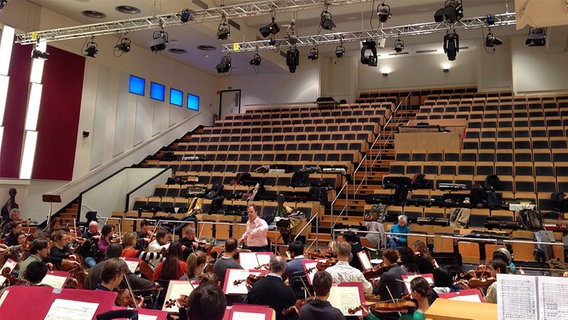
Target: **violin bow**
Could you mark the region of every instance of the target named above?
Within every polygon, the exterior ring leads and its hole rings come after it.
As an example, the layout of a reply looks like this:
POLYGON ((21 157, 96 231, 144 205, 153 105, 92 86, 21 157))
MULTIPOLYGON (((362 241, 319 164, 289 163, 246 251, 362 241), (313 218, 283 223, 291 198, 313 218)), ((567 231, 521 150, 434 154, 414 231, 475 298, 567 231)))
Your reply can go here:
POLYGON ((187 274, 188 273, 184 271, 184 274, 189 283, 192 288, 192 290, 195 290, 195 286, 194 285, 190 279, 189 275, 187 274))
POLYGON ((306 292, 308 293, 309 297, 312 297, 312 295, 303 279, 303 277, 299 277, 300 280, 306 292))
POLYGON ((136 297, 133 292, 132 288, 128 279, 125 273, 123 276, 123 277, 126 283, 132 298, 134 302, 134 307, 135 309, 138 308, 138 304, 136 298, 136 297))
MULTIPOLYGON (((389 285, 385 285, 385 287, 387 290, 390 297, 393 302, 395 302, 395 300, 388 286, 389 285)), ((402 316, 402 313, 399 311, 398 310, 399 317, 402 316)))

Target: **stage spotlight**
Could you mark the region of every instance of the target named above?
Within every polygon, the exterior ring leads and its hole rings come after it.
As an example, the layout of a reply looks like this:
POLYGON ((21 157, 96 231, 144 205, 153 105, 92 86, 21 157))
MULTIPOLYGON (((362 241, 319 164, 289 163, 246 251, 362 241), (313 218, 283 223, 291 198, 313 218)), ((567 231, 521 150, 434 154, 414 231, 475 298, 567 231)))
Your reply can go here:
POLYGON ((218 73, 226 73, 230 71, 231 67, 231 58, 227 55, 226 55, 222 57, 220 62, 221 63, 217 64, 216 69, 218 73))
POLYGON ((162 30, 158 31, 154 31, 153 34, 153 39, 149 41, 149 46, 152 52, 158 53, 159 52, 165 50, 168 44, 168 33, 162 30))
POLYGON ((126 53, 130 51, 131 49, 131 41, 129 38, 125 37, 120 41, 120 43, 114 46, 115 49, 124 53, 126 53))
POLYGON ((385 22, 392 16, 390 10, 390 6, 386 4, 383 1, 383 3, 377 6, 377 15, 380 22, 383 23, 385 22))
POLYGON ((544 28, 536 28, 530 27, 528 36, 525 42, 526 45, 530 47, 535 46, 545 46, 546 44, 546 33, 544 28))
POLYGON ((274 38, 269 38, 268 43, 268 45, 273 46, 277 45, 276 44, 276 39, 274 38))
POLYGON ((487 25, 489 25, 490 26, 495 24, 495 16, 493 14, 489 14, 488 16, 487 14, 486 21, 487 25))
POLYGON ((223 13, 221 22, 220 23, 218 27, 217 34, 216 34, 218 39, 223 40, 227 40, 230 35, 230 28, 228 24, 227 23, 226 15, 223 13))
POLYGON ((451 61, 455 60, 456 56, 459 51, 459 38, 458 34, 454 31, 451 33, 447 33, 444 37, 444 43, 443 45, 444 51, 447 55, 448 59, 451 61))
POLYGON ((337 58, 341 58, 343 57, 345 53, 345 49, 343 45, 341 44, 336 47, 335 54, 337 58))
POLYGON ((189 9, 185 9, 179 13, 180 21, 183 23, 185 23, 192 19, 191 12, 189 9))
POLYGON ((85 56, 86 56, 94 58, 98 52, 98 47, 97 43, 94 42, 94 37, 91 37, 91 40, 83 47, 87 46, 85 50, 84 48, 85 56))
POLYGON ((265 38, 271 35, 276 35, 280 30, 279 26, 278 25, 275 21, 275 17, 273 15, 272 20, 273 21, 269 24, 263 27, 259 28, 259 31, 264 38, 265 38))
POLYGON ((286 54, 286 65, 288 66, 290 74, 291 73, 295 73, 296 69, 296 68, 299 64, 299 52, 296 47, 289 49, 286 54))
POLYGON ((7 5, 8 1, 9 0, 0 0, 0 10, 1 10, 7 5))
POLYGON ((360 59, 361 63, 370 66, 375 67, 377 66, 378 58, 376 47, 376 42, 370 39, 366 39, 362 44, 363 45, 361 51, 361 57, 360 59), (367 55, 367 51, 370 51, 370 55, 367 55))
POLYGON ((498 46, 503 44, 502 40, 494 36, 492 32, 490 31, 487 35, 485 41, 485 46, 487 47, 491 47, 498 46))
POLYGON ((321 18, 320 25, 323 29, 328 30, 332 30, 337 25, 333 22, 332 18, 332 14, 331 13, 327 11, 327 8, 321 13, 320 18, 321 18))
POLYGON ((32 50, 31 57, 31 58, 36 59, 40 59, 47 60, 48 58, 49 53, 48 52, 44 52, 39 50, 35 48, 32 50))
POLYGON ((259 54, 257 53, 255 53, 253 57, 249 62, 250 65, 256 66, 260 66, 261 62, 261 58, 259 54))
POLYGON ((309 53, 308 55, 308 59, 312 61, 314 61, 318 60, 319 55, 319 51, 317 47, 312 47, 314 48, 311 48, 309 53))
POLYGON ((442 22, 446 20, 452 23, 459 21, 463 18, 463 9, 461 0, 446 0, 444 7, 440 9, 435 12, 434 17, 435 22, 442 22))
POLYGON ((394 49, 396 53, 401 53, 404 49, 404 42, 400 37, 395 41, 394 45, 393 49, 394 49))

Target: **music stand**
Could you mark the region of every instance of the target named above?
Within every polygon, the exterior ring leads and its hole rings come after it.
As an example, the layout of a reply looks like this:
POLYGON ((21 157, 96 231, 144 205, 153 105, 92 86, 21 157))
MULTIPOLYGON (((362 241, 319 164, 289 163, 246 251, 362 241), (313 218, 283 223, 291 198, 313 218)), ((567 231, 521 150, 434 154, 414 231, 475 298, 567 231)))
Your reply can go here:
POLYGON ((42 195, 42 202, 48 202, 50 203, 50 207, 49 212, 48 219, 46 227, 46 229, 50 227, 51 222, 52 210, 52 204, 55 203, 60 203, 61 201, 61 196, 59 195, 53 195, 46 194, 42 195))

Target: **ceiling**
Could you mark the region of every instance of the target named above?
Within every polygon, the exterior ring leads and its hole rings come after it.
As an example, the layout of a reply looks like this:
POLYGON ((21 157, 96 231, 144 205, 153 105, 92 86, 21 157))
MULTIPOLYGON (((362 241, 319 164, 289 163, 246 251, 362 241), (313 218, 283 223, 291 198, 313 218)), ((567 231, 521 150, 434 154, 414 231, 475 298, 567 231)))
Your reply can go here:
MULTIPOLYGON (((169 34, 169 42, 168 50, 174 48, 185 49, 186 53, 176 54, 169 52, 162 53, 170 57, 216 75, 215 66, 224 54, 221 50, 222 44, 243 41, 255 41, 260 36, 258 28, 269 23, 271 18, 267 15, 253 17, 233 18, 240 26, 240 30, 231 29, 231 37, 225 41, 218 40, 215 35, 219 22, 207 23, 193 22, 165 29, 169 34), (215 47, 216 51, 203 51, 196 49, 200 45, 209 45, 215 47)), ((203 9, 189 0, 29 0, 35 3, 84 24, 88 24, 152 16, 152 15, 178 12, 186 8, 197 10, 203 9), (139 14, 126 14, 116 11, 115 7, 126 5, 141 9, 139 14), (85 10, 92 10, 104 13, 106 17, 101 19, 89 18, 80 13, 85 10)), ((376 16, 376 7, 383 1, 368 1, 343 5, 334 5, 332 0, 329 9, 337 26, 331 32, 371 30, 380 27, 376 16)), ((444 0, 385 0, 386 4, 390 5, 392 16, 383 26, 388 27, 418 23, 428 23, 433 21, 434 12, 443 6, 444 0)), ((322 6, 315 9, 295 11, 276 12, 276 21, 280 26, 281 30, 277 37, 282 39, 286 34, 286 26, 290 24, 291 19, 295 19, 298 36, 317 34, 322 6)), ((503 0, 463 0, 464 18, 484 16, 497 13, 514 12, 514 2, 503 0)), ((418 51, 442 49, 442 34, 432 35, 415 36, 404 39, 406 52, 413 55, 418 51)), ((287 72, 282 66, 284 59, 276 52, 260 52, 263 59, 262 64, 257 70, 262 73, 287 72)), ((254 53, 236 53, 231 55, 234 74, 246 74, 256 72, 248 63, 254 53)), ((481 30, 469 30, 460 33, 460 46, 466 46, 472 49, 483 43, 483 35, 481 30)), ((153 30, 131 32, 128 37, 137 44, 143 47, 148 47, 148 42, 152 37, 153 30)), ((518 31, 513 26, 493 29, 493 33, 506 41, 513 34, 526 34, 526 29, 518 31)), ((394 40, 389 38, 384 49, 379 49, 379 55, 384 56, 394 52, 392 48, 394 40)), ((345 46, 349 53, 358 55, 360 43, 352 43, 345 46)), ((332 54, 336 46, 320 46, 320 54, 332 54)), ((201 0, 210 7, 219 7, 224 2, 215 0, 201 0)), ((240 0, 226 0, 224 5, 239 4, 252 1, 240 0)), ((310 48, 301 48, 300 52, 306 55, 310 48)))

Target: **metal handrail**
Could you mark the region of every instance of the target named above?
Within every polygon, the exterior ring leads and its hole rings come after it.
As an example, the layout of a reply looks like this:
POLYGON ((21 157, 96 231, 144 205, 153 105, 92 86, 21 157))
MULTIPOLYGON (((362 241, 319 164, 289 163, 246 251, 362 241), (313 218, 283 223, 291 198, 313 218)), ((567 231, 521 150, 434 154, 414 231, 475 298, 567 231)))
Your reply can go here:
MULTIPOLYGON (((312 221, 317 217, 319 216, 319 212, 316 212, 310 219, 306 224, 294 238, 294 241, 298 240, 297 239, 307 227, 311 225, 312 221)), ((308 247, 307 249, 310 249, 313 245, 314 243, 318 241, 319 237, 319 219, 316 219, 316 237, 312 241, 308 247)))

